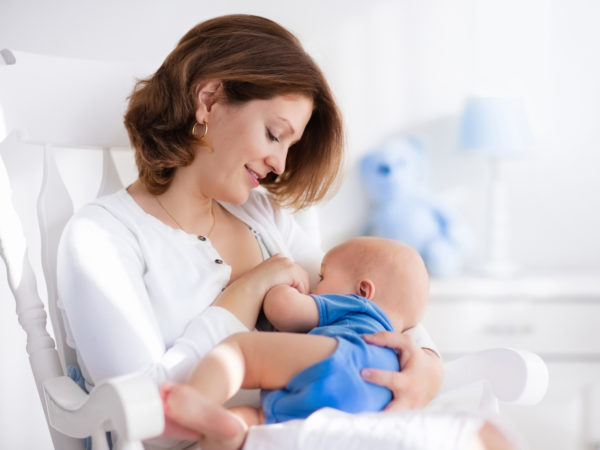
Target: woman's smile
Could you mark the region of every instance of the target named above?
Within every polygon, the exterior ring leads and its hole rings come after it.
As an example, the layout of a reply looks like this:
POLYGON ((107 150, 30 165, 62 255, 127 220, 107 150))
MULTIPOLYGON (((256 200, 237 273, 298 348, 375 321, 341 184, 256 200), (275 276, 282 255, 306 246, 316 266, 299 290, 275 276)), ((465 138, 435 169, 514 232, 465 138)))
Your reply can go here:
POLYGON ((244 166, 247 171, 252 183, 255 187, 258 187, 259 185, 259 179, 260 179, 264 177, 250 169, 248 166, 244 166))

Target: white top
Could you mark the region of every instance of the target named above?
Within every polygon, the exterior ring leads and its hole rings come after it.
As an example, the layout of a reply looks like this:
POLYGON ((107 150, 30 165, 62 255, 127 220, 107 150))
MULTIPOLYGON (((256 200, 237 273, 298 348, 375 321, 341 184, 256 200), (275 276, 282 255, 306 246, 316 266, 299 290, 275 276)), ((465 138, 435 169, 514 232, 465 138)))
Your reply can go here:
MULTIPOLYGON (((209 241, 169 226, 144 211, 123 188, 116 193, 99 199, 81 209, 67 224, 60 242, 58 258, 58 305, 64 317, 68 345, 76 349, 78 362, 87 382, 93 385, 104 379, 134 372, 144 372, 159 384, 165 380, 183 381, 203 355, 223 339, 236 332, 248 330, 228 309, 210 305, 228 283, 232 271, 209 241)), ((260 234, 270 254, 281 253, 302 265, 311 274, 311 283, 316 284, 323 254, 314 241, 286 211, 274 207, 266 195, 254 189, 247 202, 240 206, 224 203, 220 204, 260 234)), ((420 346, 432 348, 433 344, 423 328, 419 327, 413 335, 420 346)))

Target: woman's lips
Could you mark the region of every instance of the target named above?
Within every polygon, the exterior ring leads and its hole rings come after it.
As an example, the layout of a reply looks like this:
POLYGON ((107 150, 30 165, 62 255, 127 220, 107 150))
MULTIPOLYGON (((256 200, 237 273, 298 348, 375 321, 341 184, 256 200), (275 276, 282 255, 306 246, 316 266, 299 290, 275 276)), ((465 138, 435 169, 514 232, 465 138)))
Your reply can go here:
POLYGON ((250 179, 251 179, 251 181, 255 187, 259 186, 259 179, 261 178, 259 174, 256 173, 250 169, 246 166, 245 167, 246 169, 250 179))

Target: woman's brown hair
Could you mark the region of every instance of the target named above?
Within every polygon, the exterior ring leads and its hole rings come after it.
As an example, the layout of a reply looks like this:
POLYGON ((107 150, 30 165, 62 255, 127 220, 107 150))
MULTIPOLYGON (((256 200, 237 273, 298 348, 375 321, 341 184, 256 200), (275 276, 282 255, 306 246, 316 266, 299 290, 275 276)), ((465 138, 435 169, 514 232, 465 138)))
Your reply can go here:
POLYGON ((140 179, 151 193, 160 194, 168 188, 177 168, 191 164, 199 141, 191 133, 197 108, 196 89, 201 82, 211 79, 220 80, 223 90, 223 101, 228 104, 239 104, 256 99, 269 99, 279 95, 300 94, 312 99, 315 108, 300 140, 289 149, 284 173, 278 176, 272 172, 260 182, 279 204, 301 208, 323 199, 336 179, 342 162, 343 134, 341 116, 323 74, 293 34, 269 19, 248 15, 228 15, 202 22, 190 30, 181 40, 154 75, 137 83, 131 96, 124 121, 134 148, 140 179))

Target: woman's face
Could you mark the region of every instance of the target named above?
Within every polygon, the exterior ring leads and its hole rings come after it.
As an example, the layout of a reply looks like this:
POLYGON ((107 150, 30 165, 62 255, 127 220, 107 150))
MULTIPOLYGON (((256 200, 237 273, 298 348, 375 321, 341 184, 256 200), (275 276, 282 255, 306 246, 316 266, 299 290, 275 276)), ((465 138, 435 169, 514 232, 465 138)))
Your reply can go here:
POLYGON ((212 150, 200 148, 194 161, 202 193, 208 197, 236 204, 240 204, 246 201, 251 190, 259 185, 259 180, 271 172, 281 174, 285 169, 285 163, 289 147, 299 140, 312 114, 313 104, 312 99, 299 95, 278 96, 268 100, 253 100, 241 105, 229 105, 215 102, 205 114, 208 130, 205 140, 212 150))

